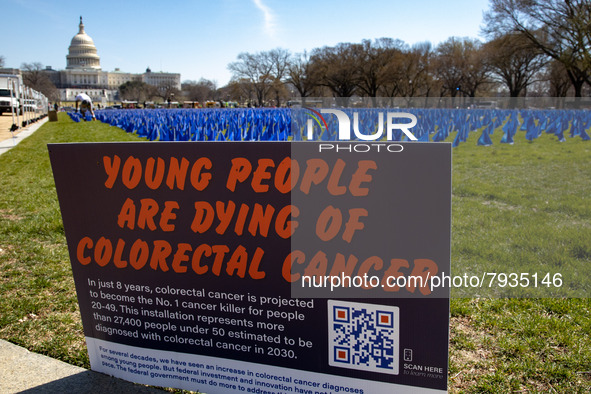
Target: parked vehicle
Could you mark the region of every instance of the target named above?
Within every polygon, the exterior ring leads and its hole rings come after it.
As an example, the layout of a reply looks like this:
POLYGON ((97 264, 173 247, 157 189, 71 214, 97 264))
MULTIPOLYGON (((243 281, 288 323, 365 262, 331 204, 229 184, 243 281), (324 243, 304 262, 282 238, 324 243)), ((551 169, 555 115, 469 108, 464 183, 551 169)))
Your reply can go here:
POLYGON ((4 74, 0 74, 0 114, 5 113, 3 112, 17 113, 21 110, 20 99, 21 95, 22 79, 21 75, 4 74))

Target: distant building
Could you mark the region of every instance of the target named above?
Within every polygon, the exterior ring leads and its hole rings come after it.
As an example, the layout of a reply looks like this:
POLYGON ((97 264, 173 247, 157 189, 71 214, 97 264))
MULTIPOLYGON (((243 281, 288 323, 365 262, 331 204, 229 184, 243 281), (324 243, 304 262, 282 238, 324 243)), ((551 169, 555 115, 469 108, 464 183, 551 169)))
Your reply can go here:
POLYGON ((68 50, 66 70, 55 70, 48 66, 44 71, 60 91, 61 101, 74 101, 76 96, 82 92, 88 94, 96 104, 119 100, 118 93, 119 86, 127 82, 137 80, 155 86, 172 86, 181 89, 181 77, 179 73, 152 72, 149 68, 142 74, 137 74, 122 72, 117 68, 112 72, 102 71, 98 52, 93 40, 85 31, 85 27, 80 16, 79 31, 72 39, 68 50))
POLYGON ((22 73, 20 69, 12 68, 0 68, 0 74, 5 74, 18 75, 22 75, 22 73))

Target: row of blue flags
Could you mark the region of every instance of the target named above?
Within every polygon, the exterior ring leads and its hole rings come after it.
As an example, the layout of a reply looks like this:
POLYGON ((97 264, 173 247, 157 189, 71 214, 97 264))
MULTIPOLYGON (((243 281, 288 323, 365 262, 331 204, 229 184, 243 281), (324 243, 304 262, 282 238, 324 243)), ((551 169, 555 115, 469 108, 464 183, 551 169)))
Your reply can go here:
MULTIPOLYGON (((307 139, 308 124, 313 114, 305 109, 247 108, 243 109, 171 109, 123 110, 96 110, 96 119, 153 141, 295 141, 307 139)), ((466 142, 471 133, 479 133, 478 145, 492 145, 492 133, 502 133, 501 143, 513 144, 517 133, 524 132, 526 140, 533 141, 544 133, 555 135, 559 141, 565 141, 565 136, 578 137, 585 141, 590 139, 589 134, 591 127, 591 110, 510 110, 470 109, 349 109, 339 109, 347 114, 353 127, 354 116, 356 116, 358 128, 362 134, 375 134, 380 128, 379 116, 382 116, 382 140, 386 135, 386 112, 407 112, 417 117, 417 124, 410 130, 419 141, 444 141, 452 138, 454 147, 466 142)), ((336 116, 324 114, 321 123, 315 116, 314 127, 314 140, 333 141, 338 139, 338 121, 336 116)), ((392 136, 394 141, 403 141, 408 138, 401 130, 395 129, 392 136)), ((69 113, 74 121, 79 122, 82 116, 77 113, 69 113)), ((403 123, 398 117, 395 122, 403 123)))
POLYGON ((158 110, 150 109, 148 110, 103 110, 96 113, 97 120, 101 121, 146 138, 151 141, 288 141, 291 120, 287 109, 190 109, 158 110))

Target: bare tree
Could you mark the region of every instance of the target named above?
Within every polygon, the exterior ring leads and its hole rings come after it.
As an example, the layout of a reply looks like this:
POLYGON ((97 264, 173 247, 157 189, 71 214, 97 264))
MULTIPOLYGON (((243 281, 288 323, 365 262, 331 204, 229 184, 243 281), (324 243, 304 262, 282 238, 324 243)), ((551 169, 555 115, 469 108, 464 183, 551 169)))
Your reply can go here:
POLYGON ((519 97, 525 90, 530 85, 535 81, 535 77, 541 70, 547 61, 547 59, 539 49, 531 44, 527 38, 519 33, 509 33, 492 40, 485 44, 486 58, 493 74, 497 80, 504 84, 507 88, 511 97, 519 97))
POLYGON ((461 38, 451 37, 437 47, 437 55, 435 61, 435 71, 443 89, 442 94, 448 93, 451 97, 455 97, 460 93, 469 97, 475 97, 477 92, 481 86, 489 82, 488 77, 488 69, 481 46, 480 41, 467 38, 461 38))
POLYGON ((126 82, 118 88, 121 99, 124 100, 143 102, 151 99, 155 92, 154 86, 149 85, 142 81, 136 80, 126 82))
POLYGON ((268 55, 264 52, 260 52, 255 54, 245 53, 238 54, 238 61, 229 64, 228 68, 233 74, 232 80, 235 82, 240 81, 244 82, 248 81, 252 86, 259 106, 263 106, 265 102, 268 93, 274 81, 273 70, 273 64, 268 61, 268 55))
POLYGON ((265 105, 267 101, 269 93, 273 92, 275 95, 276 106, 281 105, 282 97, 286 96, 286 90, 284 86, 288 77, 290 52, 284 49, 278 48, 268 51, 259 52, 254 54, 246 53, 242 53, 238 55, 238 61, 229 64, 228 68, 233 74, 232 81, 243 83, 247 81, 252 85, 259 106, 265 105))
POLYGON ((59 101, 59 92, 56 87, 50 79, 48 75, 44 73, 44 66, 39 62, 32 63, 24 63, 20 66, 23 73, 23 83, 27 86, 43 94, 51 101, 59 101))
POLYGON ((358 83, 358 74, 356 68, 359 52, 353 44, 347 43, 340 43, 333 47, 326 46, 322 48, 317 48, 312 51, 311 59, 313 64, 313 73, 319 74, 319 83, 329 88, 340 105, 347 106, 350 97, 356 92, 358 83))
POLYGON ((405 79, 408 83, 408 79, 404 74, 404 54, 408 51, 408 47, 402 40, 393 40, 389 50, 388 61, 381 72, 381 76, 383 83, 379 91, 379 94, 387 97, 394 97, 403 95, 405 79))
POLYGON ((466 58, 466 70, 464 71, 463 92, 465 92, 467 96, 473 98, 482 87, 490 82, 489 73, 489 67, 486 61, 485 53, 479 40, 463 39, 463 47, 464 55, 466 58))
POLYGON ((355 44, 351 47, 355 54, 354 61, 354 65, 357 76, 356 78, 358 91, 370 97, 371 97, 374 108, 376 105, 376 98, 383 86, 387 84, 389 80, 389 76, 386 72, 391 61, 398 53, 398 49, 403 43, 399 41, 388 38, 381 38, 373 41, 369 40, 364 40, 359 44, 355 44))
POLYGON ((182 85, 182 90, 190 101, 196 101, 203 102, 207 100, 213 100, 217 99, 217 82, 202 78, 198 81, 185 81, 182 85))
POLYGON ((433 86, 430 68, 431 68, 432 55, 431 44, 427 42, 415 44, 412 48, 406 48, 395 57, 394 61, 390 64, 391 74, 395 80, 397 91, 397 95, 408 98, 407 102, 410 104, 412 97, 423 95, 428 96, 433 86))
POLYGON ((553 60, 548 65, 546 72, 546 79, 549 85, 549 92, 548 92, 551 97, 566 97, 571 86, 570 80, 565 68, 563 64, 557 61, 553 60))
POLYGON ((0 55, 0 68, 3 68, 5 65, 5 57, 0 55))
POLYGON ((447 93, 452 97, 456 97, 462 88, 462 83, 464 79, 467 61, 464 55, 461 41, 454 37, 452 37, 439 45, 436 50, 437 55, 435 61, 435 71, 439 80, 442 82, 443 94, 447 93))
POLYGON ((289 59, 291 55, 288 50, 277 48, 266 53, 267 60, 271 65, 272 80, 271 89, 275 94, 276 105, 280 107, 282 97, 285 97, 287 91, 285 87, 285 84, 288 78, 289 68, 289 59))
POLYGON ((226 87, 222 89, 228 92, 227 94, 231 97, 240 102, 241 104, 245 104, 250 107, 254 104, 256 95, 253 84, 249 80, 245 79, 239 80, 233 79, 226 87))
POLYGON ((317 76, 312 73, 312 64, 309 56, 306 51, 303 53, 295 54, 290 58, 288 63, 287 82, 294 86, 304 102, 306 97, 310 97, 315 91, 316 86, 318 85, 317 76))
POLYGON ((493 37, 512 32, 522 33, 529 41, 545 54, 551 58, 562 63, 574 88, 576 97, 581 97, 584 82, 591 84, 591 19, 591 3, 587 0, 491 0, 491 9, 484 14, 485 27, 483 30, 488 36, 493 37))
POLYGON ((153 96, 161 98, 166 101, 170 102, 174 101, 180 97, 180 92, 176 86, 178 86, 172 81, 164 81, 159 84, 155 88, 153 92, 153 96))

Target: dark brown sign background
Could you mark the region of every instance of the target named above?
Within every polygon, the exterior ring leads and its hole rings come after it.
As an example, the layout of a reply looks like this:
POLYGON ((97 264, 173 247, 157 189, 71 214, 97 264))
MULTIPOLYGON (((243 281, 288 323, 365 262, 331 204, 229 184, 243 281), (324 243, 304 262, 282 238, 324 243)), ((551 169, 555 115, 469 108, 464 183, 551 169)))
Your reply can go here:
MULTIPOLYGON (((369 273, 384 275, 391 259, 408 261, 409 267, 398 271, 410 275, 417 259, 435 262, 438 272, 449 273, 451 184, 451 150, 449 144, 402 143, 403 152, 372 151, 365 153, 318 149, 322 143, 148 143, 50 144, 49 149, 86 337, 139 348, 212 357, 344 377, 409 386, 446 390, 447 380, 449 289, 430 291, 402 289, 395 291, 347 289, 326 293, 326 289, 305 289, 289 275, 331 271, 309 260, 320 250, 327 255, 331 268, 337 253, 357 256, 361 262, 372 256, 380 256, 386 265, 380 270, 373 266, 369 273), (399 307, 399 371, 398 375, 330 366, 327 298, 399 307), (360 219, 365 225, 348 241, 342 239, 344 228, 330 241, 319 239, 316 227, 319 216, 328 205, 340 210, 346 223, 351 208, 367 210, 367 215, 360 219), (300 174, 293 190, 286 180, 286 160, 297 160, 300 174), (371 178, 352 186, 351 182, 361 162, 375 161, 375 167, 365 171, 371 178), (323 161, 330 171, 323 177, 305 169, 323 161), (306 255, 306 261, 291 264, 290 253, 297 251, 306 255), (412 350, 412 361, 405 361, 404 350, 412 350), (341 174, 330 175, 344 162, 341 174), (360 189, 368 189, 365 196, 354 195, 360 189), (429 377, 424 373, 426 368, 436 372, 429 377)), ((137 365, 132 375, 113 360, 92 369, 154 385, 137 365)), ((204 382, 187 387, 217 392, 204 382)))

